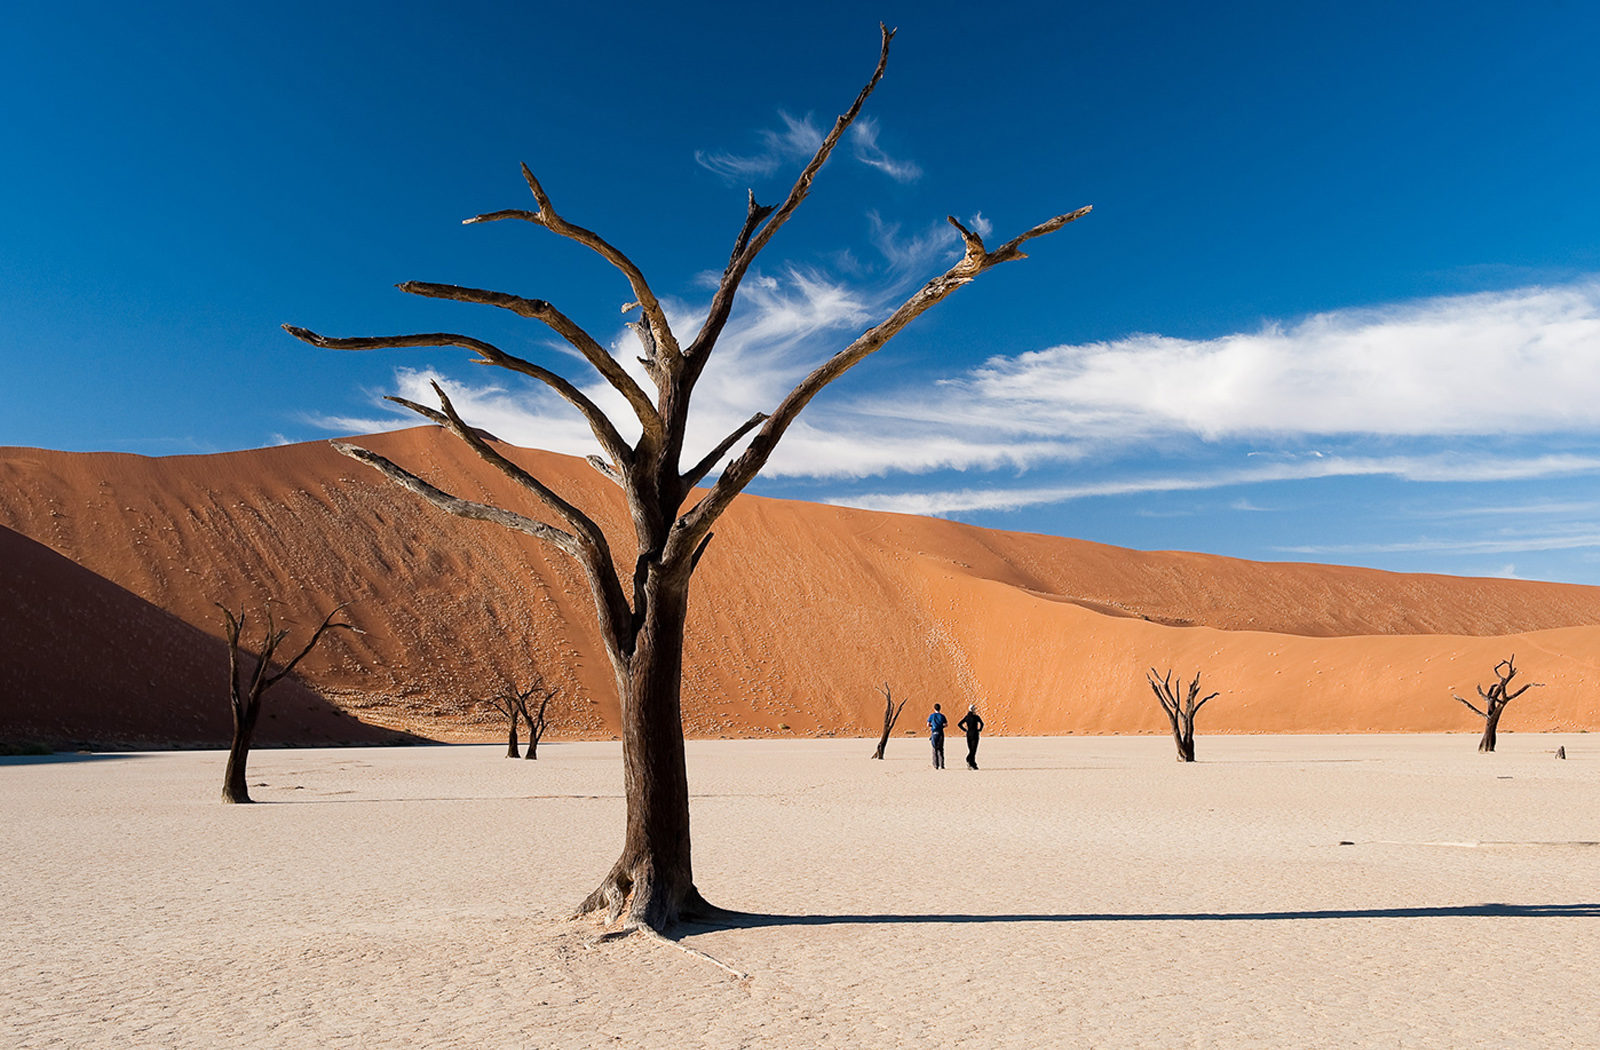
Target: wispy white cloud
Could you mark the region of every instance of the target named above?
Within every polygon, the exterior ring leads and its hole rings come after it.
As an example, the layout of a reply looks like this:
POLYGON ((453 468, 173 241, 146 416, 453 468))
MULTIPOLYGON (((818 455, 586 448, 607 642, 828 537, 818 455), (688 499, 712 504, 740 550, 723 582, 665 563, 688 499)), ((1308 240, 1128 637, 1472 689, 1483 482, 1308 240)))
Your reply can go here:
MULTIPOLYGON (((1194 491, 1318 478, 1383 476, 1413 482, 1506 482, 1600 474, 1600 450, 1588 435, 1600 430, 1600 280, 1432 300, 1340 312, 1206 341, 1152 335, 996 357, 964 373, 899 382, 872 391, 845 383, 824 393, 786 437, 766 473, 771 477, 851 479, 953 470, 970 473, 972 483, 918 492, 854 493, 834 500, 854 506, 935 515, 1025 508, 1100 496, 1194 491), (1571 433, 1566 451, 1540 451, 1533 435, 1571 433), (1138 458, 1158 446, 1170 468, 1154 472, 1138 458)), ((881 317, 958 249, 954 232, 942 225, 911 236, 873 216, 872 239, 882 260, 843 276, 814 267, 752 272, 697 393, 687 454, 708 449, 755 411, 768 411, 811 369, 881 317)), ((538 385, 466 383, 404 368, 395 374, 402 396, 431 402, 428 380, 440 378, 466 418, 512 442, 578 454, 596 451, 591 434, 570 408, 538 385)), ((322 418, 319 425, 347 432, 387 429, 416 421, 405 412, 394 416, 322 418)), ((695 331, 706 306, 669 299, 668 314, 679 332, 695 331)), ((623 423, 631 417, 616 393, 595 380, 584 389, 623 423)), ((613 351, 644 383, 632 334, 618 328, 613 351)), ((1568 513, 1572 501, 1552 500, 1551 514, 1568 513)))
POLYGON ((853 154, 858 161, 883 172, 899 182, 914 182, 922 176, 922 170, 914 162, 898 160, 890 156, 878 143, 878 125, 875 119, 863 116, 851 126, 850 135, 853 154))
POLYGON ((994 359, 951 385, 950 395, 987 406, 1019 432, 1086 432, 1108 441, 1131 441, 1164 434, 1185 434, 1205 440, 1288 435, 1380 435, 1400 437, 1529 434, 1587 431, 1600 427, 1600 280, 1561 286, 1437 298, 1385 307, 1321 313, 1299 322, 1204 341, 1149 334, 1095 344, 1070 345, 994 359))
POLYGON ((860 508, 939 516, 970 511, 1013 510, 1095 497, 1198 491, 1289 481, 1341 477, 1391 477, 1406 481, 1449 482, 1478 482, 1533 479, 1600 472, 1600 456, 1473 457, 1443 456, 1347 457, 1323 455, 1314 459, 1286 460, 1247 467, 1190 474, 1135 475, 1081 483, 1019 486, 993 485, 953 490, 904 493, 868 493, 837 497, 830 502, 860 508))
POLYGON ((724 152, 696 151, 694 157, 701 166, 731 181, 771 175, 787 162, 798 159, 809 159, 822 144, 824 136, 809 114, 801 119, 779 110, 782 129, 764 129, 759 132, 761 148, 753 154, 743 155, 724 152))
POLYGON ((1307 555, 1358 555, 1412 553, 1480 555, 1600 548, 1600 529, 1576 533, 1513 535, 1466 539, 1423 539, 1401 542, 1289 546, 1275 548, 1280 552, 1307 555))
MULTIPOLYGON (((697 150, 693 156, 701 166, 731 182, 771 176, 787 164, 809 160, 822 145, 825 137, 810 113, 799 119, 780 109, 781 128, 758 131, 760 148, 748 155, 724 151, 697 150)), ((879 126, 873 118, 862 117, 855 122, 847 133, 851 156, 860 163, 880 171, 899 182, 913 182, 922 176, 922 170, 914 162, 893 157, 879 143, 879 126)))

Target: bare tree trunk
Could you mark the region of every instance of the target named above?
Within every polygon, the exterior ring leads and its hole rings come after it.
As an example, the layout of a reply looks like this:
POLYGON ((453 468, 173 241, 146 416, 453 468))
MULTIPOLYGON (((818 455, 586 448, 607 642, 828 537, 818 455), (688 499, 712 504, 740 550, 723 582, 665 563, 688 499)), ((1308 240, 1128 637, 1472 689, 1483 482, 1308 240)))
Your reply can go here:
POLYGON ((882 691, 885 697, 886 705, 884 716, 884 722, 881 735, 872 758, 879 760, 884 759, 885 748, 895 724, 904 705, 904 699, 897 708, 893 703, 889 684, 885 683, 882 691))
MULTIPOLYGON (((526 760, 536 760, 538 745, 548 725, 547 716, 547 709, 550 699, 555 695, 556 689, 547 689, 535 714, 530 712, 524 695, 520 709, 522 716, 528 725, 528 743, 526 760)), ((542 678, 537 677, 530 687, 527 695, 531 695, 542 683, 542 678)))
POLYGON ((1192 716, 1183 720, 1180 715, 1181 725, 1175 724, 1173 728, 1177 752, 1177 762, 1195 762, 1194 726, 1192 716))
POLYGON ((1504 709, 1503 705, 1494 708, 1485 720, 1485 729, 1478 747, 1479 753, 1494 753, 1497 739, 1497 727, 1499 719, 1504 709))
POLYGON ((627 819, 623 852, 603 882, 577 909, 582 914, 605 908, 610 923, 628 906, 628 922, 659 930, 676 921, 709 910, 694 886, 691 859, 689 799, 681 715, 682 644, 687 610, 687 586, 663 586, 658 578, 646 597, 644 622, 630 661, 630 673, 619 682, 623 700, 623 758, 627 819))
POLYGON ((226 767, 222 798, 225 803, 253 803, 248 791, 247 776, 247 762, 255 726, 259 713, 259 703, 250 705, 236 701, 233 706, 233 732, 226 767))
POLYGON ((506 757, 514 759, 520 758, 518 730, 517 725, 517 716, 514 711, 509 719, 508 738, 508 749, 506 757))

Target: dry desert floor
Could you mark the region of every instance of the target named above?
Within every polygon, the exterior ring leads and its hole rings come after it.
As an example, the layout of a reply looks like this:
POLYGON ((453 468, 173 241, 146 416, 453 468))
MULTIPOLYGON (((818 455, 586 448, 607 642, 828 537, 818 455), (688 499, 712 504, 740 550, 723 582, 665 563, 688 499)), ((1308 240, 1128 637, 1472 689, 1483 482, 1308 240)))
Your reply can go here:
POLYGON ((1504 734, 1498 755, 1478 756, 1474 736, 1200 736, 1198 764, 1178 765, 1164 737, 986 739, 977 772, 965 771, 955 739, 947 772, 928 769, 925 741, 897 736, 880 764, 865 740, 702 741, 689 744, 698 884, 710 899, 754 914, 734 929, 684 928, 676 936, 745 977, 643 936, 596 944, 597 926, 565 917, 616 856, 623 823, 618 744, 546 743, 537 762, 505 760, 502 746, 258 751, 250 762, 257 806, 218 803, 223 755, 212 751, 0 759, 0 1043, 8 1047, 1489 1047, 1598 1047, 1600 1034, 1600 735, 1504 734))

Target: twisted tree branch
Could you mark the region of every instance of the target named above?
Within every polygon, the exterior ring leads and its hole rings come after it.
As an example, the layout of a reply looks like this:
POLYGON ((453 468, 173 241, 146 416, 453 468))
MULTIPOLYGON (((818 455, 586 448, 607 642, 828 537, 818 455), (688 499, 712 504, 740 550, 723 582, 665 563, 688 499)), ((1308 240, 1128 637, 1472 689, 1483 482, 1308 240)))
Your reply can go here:
POLYGON ((751 264, 780 228, 786 223, 806 197, 816 176, 883 76, 888 60, 891 40, 896 32, 880 22, 881 44, 879 60, 871 76, 850 107, 836 119, 835 124, 800 174, 783 203, 776 208, 759 207, 751 194, 744 227, 736 241, 735 249, 715 294, 705 322, 685 353, 700 369, 714 346, 731 312, 737 290, 751 264), (757 225, 770 214, 770 219, 757 231, 757 225))
POLYGON ((660 303, 637 265, 623 253, 593 231, 566 221, 555 210, 548 196, 527 165, 520 166, 523 176, 540 208, 536 211, 510 209, 483 214, 463 220, 464 224, 516 219, 542 226, 559 235, 590 248, 621 272, 629 282, 659 345, 673 358, 679 357, 679 348, 660 303))
POLYGON ((685 556, 733 500, 750 483, 770 457, 776 445, 797 416, 821 390, 885 344, 917 317, 984 272, 1002 263, 1027 257, 1017 247, 1029 240, 1057 230, 1093 211, 1087 206, 1040 223, 993 252, 985 251, 981 237, 963 230, 968 249, 961 260, 920 288, 886 319, 865 332, 802 380, 770 415, 742 455, 726 468, 710 493, 677 520, 667 554, 668 558, 685 556))
POLYGON ((479 355, 477 363, 497 366, 534 378, 546 384, 581 413, 603 450, 620 464, 632 463, 632 451, 609 418, 594 402, 563 377, 543 367, 514 356, 483 340, 455 333, 425 333, 394 336, 340 338, 324 336, 299 326, 284 324, 283 329, 297 339, 317 347, 341 350, 362 350, 437 347, 457 347, 473 351, 479 355))
POLYGON ((511 311, 519 316, 539 321, 560 335, 584 357, 608 383, 627 400, 646 431, 660 432, 661 419, 649 397, 603 346, 584 329, 547 301, 490 290, 427 282, 407 281, 396 286, 402 291, 419 296, 493 306, 511 311))

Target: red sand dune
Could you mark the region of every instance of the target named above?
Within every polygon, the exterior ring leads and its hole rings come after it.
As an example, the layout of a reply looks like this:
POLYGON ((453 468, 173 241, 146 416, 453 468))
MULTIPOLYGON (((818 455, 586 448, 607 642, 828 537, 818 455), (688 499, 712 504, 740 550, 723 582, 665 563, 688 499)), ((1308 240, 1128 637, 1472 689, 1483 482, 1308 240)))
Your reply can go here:
MULTIPOLYGON (((1400 574, 1331 566, 1247 562, 1198 554, 1134 551, 1068 539, 985 530, 958 523, 744 496, 726 516, 696 577, 685 685, 685 721, 691 735, 876 733, 885 680, 908 702, 905 727, 916 728, 930 703, 979 703, 993 729, 1011 733, 1164 731, 1164 721, 1142 677, 1146 667, 1204 673, 1207 688, 1223 692, 1201 715, 1200 731, 1472 731, 1476 719, 1449 697, 1488 680, 1491 666, 1514 651, 1526 678, 1547 683, 1508 707, 1503 729, 1560 730, 1600 727, 1600 587, 1400 574)), ((496 731, 479 703, 504 678, 537 668, 562 691, 551 709, 561 735, 609 735, 618 725, 616 698, 581 575, 567 558, 530 538, 444 515, 320 442, 240 453, 164 458, 0 448, 0 523, 88 570, 77 584, 39 548, 23 556, 15 538, 0 552, 1 637, 30 639, 0 662, 0 741, 37 724, 71 728, 74 738, 196 740, 201 707, 226 720, 221 674, 177 673, 155 647, 172 646, 183 623, 219 640, 218 602, 256 608, 268 598, 304 632, 340 601, 366 634, 337 633, 301 665, 309 685, 362 722, 446 739, 492 739, 496 731), (69 629, 33 629, 97 585, 143 601, 142 612, 75 613, 69 629), (128 629, 163 612, 182 622, 166 633, 128 629), (144 692, 131 692, 128 659, 147 659, 144 692), (126 700, 80 702, 91 681, 96 695, 126 700)), ((452 437, 429 426, 359 440, 459 495, 535 512, 529 501, 452 437)), ((511 454, 619 536, 627 535, 619 491, 580 459, 516 449, 511 454)), ((305 702, 268 694, 290 712, 305 702)), ((303 741, 329 739, 307 722, 303 741)))
MULTIPOLYGON (((227 645, 120 587, 10 529, 0 528, 0 596, 6 657, 0 671, 0 742, 47 744, 54 747, 135 745, 192 746, 226 741, 232 727, 226 697, 227 645)), ((392 736, 355 720, 291 677, 271 692, 255 737, 261 742, 318 744, 379 742, 392 736)))

